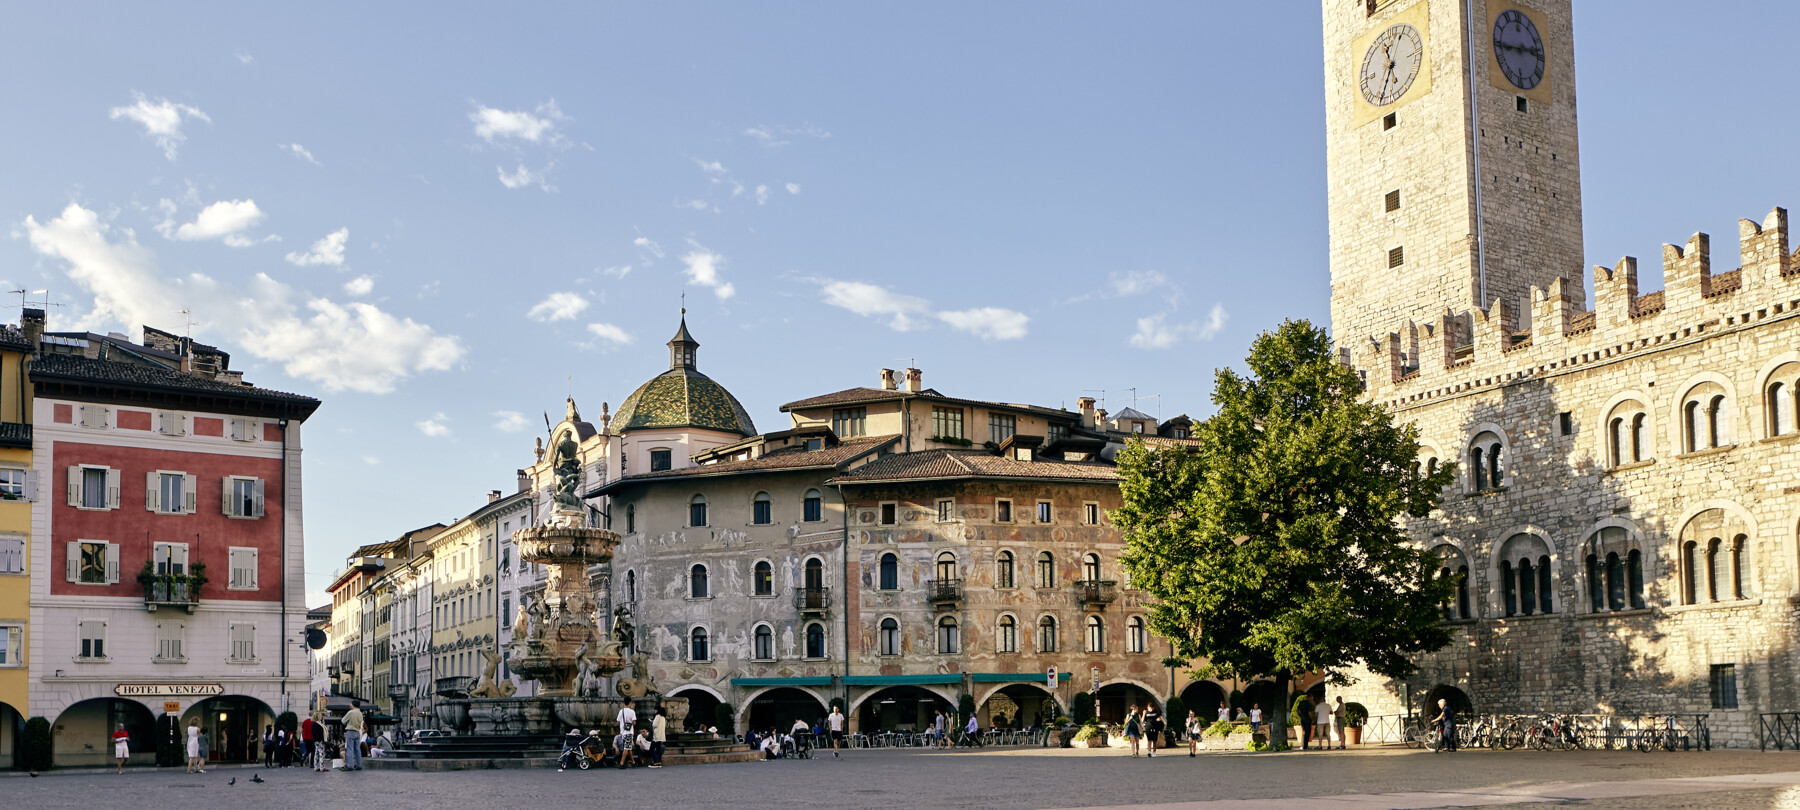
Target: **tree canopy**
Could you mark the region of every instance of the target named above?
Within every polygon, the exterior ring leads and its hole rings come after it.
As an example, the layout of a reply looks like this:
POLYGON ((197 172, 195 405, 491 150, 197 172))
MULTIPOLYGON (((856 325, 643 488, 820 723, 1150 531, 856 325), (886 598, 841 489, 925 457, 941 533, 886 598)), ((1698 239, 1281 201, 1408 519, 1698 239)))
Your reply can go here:
POLYGON ((1417 428, 1396 426, 1387 412, 1363 399, 1356 372, 1336 361, 1326 332, 1305 321, 1290 321, 1256 339, 1247 358, 1249 376, 1218 370, 1213 400, 1219 412, 1196 429, 1197 446, 1148 446, 1135 439, 1119 455, 1124 505, 1112 514, 1128 540, 1120 559, 1135 586, 1155 597, 1149 624, 1189 660, 1204 658, 1208 675, 1242 678, 1320 671, 1340 680, 1345 669, 1360 662, 1379 675, 1402 678, 1414 672, 1413 656, 1442 648, 1451 640, 1437 607, 1452 596, 1453 582, 1433 576, 1438 565, 1430 552, 1408 541, 1401 524, 1402 516, 1425 517, 1453 477, 1453 464, 1426 475, 1418 469, 1417 428))

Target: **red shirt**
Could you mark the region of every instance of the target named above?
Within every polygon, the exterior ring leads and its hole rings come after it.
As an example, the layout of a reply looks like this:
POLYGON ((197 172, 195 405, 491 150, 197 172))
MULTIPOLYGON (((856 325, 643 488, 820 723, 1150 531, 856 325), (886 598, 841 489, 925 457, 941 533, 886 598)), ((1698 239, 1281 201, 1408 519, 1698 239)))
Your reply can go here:
POLYGON ((125 730, 121 729, 114 732, 111 738, 116 742, 129 739, 129 733, 125 730))
POLYGON ((310 718, 306 718, 301 725, 301 736, 303 740, 316 740, 314 728, 314 721, 310 718))

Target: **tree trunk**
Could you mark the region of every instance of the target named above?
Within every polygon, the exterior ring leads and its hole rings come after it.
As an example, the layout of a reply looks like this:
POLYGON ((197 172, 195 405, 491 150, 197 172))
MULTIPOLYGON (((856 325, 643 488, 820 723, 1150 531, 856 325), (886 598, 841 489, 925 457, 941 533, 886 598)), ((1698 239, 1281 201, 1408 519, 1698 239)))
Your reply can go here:
MULTIPOLYGON (((1292 710, 1291 706, 1283 705, 1271 713, 1269 744, 1272 751, 1279 744, 1287 744, 1287 723, 1288 715, 1292 710)), ((1284 671, 1277 674, 1277 686, 1281 701, 1285 704, 1288 699, 1290 675, 1284 671)))

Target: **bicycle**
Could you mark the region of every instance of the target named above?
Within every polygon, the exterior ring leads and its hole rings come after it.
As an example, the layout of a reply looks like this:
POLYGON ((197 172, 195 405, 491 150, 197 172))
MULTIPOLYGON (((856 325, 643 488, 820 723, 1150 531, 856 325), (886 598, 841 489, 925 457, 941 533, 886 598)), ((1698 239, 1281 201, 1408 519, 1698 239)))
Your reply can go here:
POLYGON ((1498 729, 1494 736, 1494 745, 1500 750, 1512 750, 1524 744, 1526 737, 1526 732, 1519 718, 1514 717, 1508 719, 1505 724, 1498 729))
POLYGON ((1404 723, 1402 734, 1403 743, 1409 748, 1418 749, 1424 742, 1424 732, 1421 724, 1417 717, 1408 716, 1404 723))

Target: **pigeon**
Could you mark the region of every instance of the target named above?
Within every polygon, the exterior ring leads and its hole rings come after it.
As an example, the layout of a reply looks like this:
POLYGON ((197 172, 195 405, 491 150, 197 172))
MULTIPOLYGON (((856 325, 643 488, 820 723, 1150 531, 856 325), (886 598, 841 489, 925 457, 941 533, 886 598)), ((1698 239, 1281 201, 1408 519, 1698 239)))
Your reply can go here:
POLYGON ((29 774, 31 778, 36 778, 38 775, 38 773, 32 770, 29 774))
POLYGON ((259 774, 253 774, 250 781, 254 783, 262 783, 266 781, 261 779, 259 774))
POLYGON ((235 785, 236 781, 235 777, 234 777, 228 781, 228 786, 235 785))

